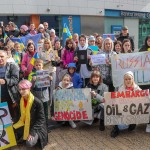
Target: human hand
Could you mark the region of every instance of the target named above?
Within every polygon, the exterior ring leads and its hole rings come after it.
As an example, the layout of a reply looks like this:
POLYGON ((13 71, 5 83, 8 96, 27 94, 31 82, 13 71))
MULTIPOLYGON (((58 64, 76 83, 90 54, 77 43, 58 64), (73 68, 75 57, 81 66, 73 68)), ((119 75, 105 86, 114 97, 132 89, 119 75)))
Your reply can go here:
POLYGON ((109 65, 110 65, 109 59, 107 58, 106 60, 106 64, 109 65))
POLYGON ((91 91, 91 95, 94 97, 98 94, 94 91, 91 91))
POLYGON ((53 78, 52 75, 51 77, 50 75, 49 78, 52 82, 53 78))
POLYGON ((90 59, 89 65, 92 66, 92 61, 90 59))
POLYGON ((87 59, 91 59, 91 56, 89 55, 88 54, 87 59))
POLYGON ((26 139, 29 141, 30 141, 34 140, 34 137, 33 136, 29 134, 28 138, 26 139))
POLYGON ((3 85, 6 83, 4 79, 0 79, 0 84, 3 85))

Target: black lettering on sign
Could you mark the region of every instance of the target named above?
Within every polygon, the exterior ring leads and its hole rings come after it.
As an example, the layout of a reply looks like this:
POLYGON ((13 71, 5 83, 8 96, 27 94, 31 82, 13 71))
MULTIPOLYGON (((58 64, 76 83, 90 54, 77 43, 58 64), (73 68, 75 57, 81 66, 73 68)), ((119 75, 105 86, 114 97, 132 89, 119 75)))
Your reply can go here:
POLYGON ((149 103, 145 103, 144 105, 145 107, 144 114, 149 114, 149 111, 147 111, 150 105, 149 103))
MULTIPOLYGON (((0 112, 2 111, 3 113, 2 114, 0 113, 1 115, 0 116, 0 142, 2 142, 7 145, 11 143, 5 139, 4 138, 6 134, 6 132, 4 128, 4 123, 2 119, 2 118, 7 116, 8 114, 7 110, 4 108, 0 108, 0 112)), ((0 146, 1 148, 1 143, 0 146)))

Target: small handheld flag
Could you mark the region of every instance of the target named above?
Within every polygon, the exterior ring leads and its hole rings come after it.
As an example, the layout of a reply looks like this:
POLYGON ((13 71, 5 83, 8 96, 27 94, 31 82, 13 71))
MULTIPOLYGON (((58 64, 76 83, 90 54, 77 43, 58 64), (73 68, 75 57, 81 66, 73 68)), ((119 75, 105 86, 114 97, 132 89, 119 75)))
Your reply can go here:
POLYGON ((33 67, 34 65, 35 59, 39 58, 39 56, 37 52, 36 52, 32 58, 31 57, 30 63, 33 67))
POLYGON ((15 52, 14 58, 16 63, 20 64, 20 62, 19 53, 17 52, 15 52))

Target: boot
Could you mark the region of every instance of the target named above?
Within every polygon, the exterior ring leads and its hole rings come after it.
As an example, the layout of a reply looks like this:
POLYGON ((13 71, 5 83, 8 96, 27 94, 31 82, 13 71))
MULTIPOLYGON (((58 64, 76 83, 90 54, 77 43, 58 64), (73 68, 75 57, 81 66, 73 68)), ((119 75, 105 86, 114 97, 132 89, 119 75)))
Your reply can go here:
POLYGON ((118 126, 116 124, 111 132, 111 137, 115 138, 116 137, 118 136, 120 131, 119 130, 118 126))
POLYGON ((137 124, 130 124, 128 130, 129 131, 133 131, 135 129, 136 125, 137 124))

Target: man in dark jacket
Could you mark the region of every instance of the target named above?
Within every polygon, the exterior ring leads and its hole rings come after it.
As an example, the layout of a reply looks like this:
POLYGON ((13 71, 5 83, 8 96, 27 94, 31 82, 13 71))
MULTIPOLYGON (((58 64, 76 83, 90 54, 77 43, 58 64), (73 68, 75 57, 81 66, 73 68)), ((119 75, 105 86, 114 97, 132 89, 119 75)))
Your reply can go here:
POLYGON ((128 29, 127 25, 126 27, 125 25, 122 29, 120 36, 117 38, 117 40, 123 42, 124 39, 129 39, 131 43, 132 47, 132 51, 134 51, 134 43, 133 39, 129 36, 128 29))
POLYGON ((7 53, 6 55, 5 51, 1 50, 0 53, 0 82, 1 92, 1 102, 7 102, 10 112, 12 118, 14 122, 18 120, 19 115, 18 113, 19 111, 17 103, 19 100, 20 99, 18 89, 17 91, 17 87, 19 80, 19 72, 18 67, 14 64, 5 62, 7 61, 7 53))

